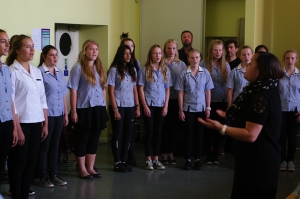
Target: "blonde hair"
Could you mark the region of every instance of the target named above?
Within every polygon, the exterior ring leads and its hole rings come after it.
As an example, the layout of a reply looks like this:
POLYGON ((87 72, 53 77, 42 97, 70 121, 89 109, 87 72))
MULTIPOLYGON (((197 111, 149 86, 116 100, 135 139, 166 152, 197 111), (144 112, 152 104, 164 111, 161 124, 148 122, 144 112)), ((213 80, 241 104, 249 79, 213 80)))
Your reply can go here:
POLYGON ((298 58, 298 54, 295 50, 291 49, 286 51, 285 51, 283 55, 283 61, 285 61, 285 56, 289 53, 295 53, 296 55, 297 60, 298 58))
MULTIPOLYGON (((145 65, 146 73, 146 80, 150 82, 154 81, 154 78, 152 70, 153 69, 152 64, 153 64, 152 59, 152 51, 156 48, 162 48, 158 45, 156 44, 152 46, 151 47, 149 50, 146 63, 145 65)), ((167 72, 167 65, 166 67, 164 59, 161 59, 159 63, 159 68, 160 66, 164 79, 165 83, 166 82, 168 81, 167 72)), ((163 54, 163 52, 161 53, 163 54)), ((161 56, 163 57, 163 55, 161 56)))
MULTIPOLYGON (((93 68, 89 66, 89 61, 86 56, 85 53, 85 51, 91 43, 97 45, 95 46, 99 47, 97 42, 93 40, 87 40, 83 43, 82 48, 78 56, 78 62, 80 63, 82 70, 82 72, 86 78, 88 82, 94 86, 96 85, 96 79, 93 68)), ((96 70, 100 77, 100 84, 103 89, 107 88, 106 87, 106 84, 107 78, 103 65, 99 57, 99 54, 98 54, 96 59, 94 62, 94 64, 96 68, 96 70)))
POLYGON ((247 45, 245 45, 240 48, 239 49, 239 53, 237 54, 241 55, 241 51, 245 49, 250 49, 250 50, 253 55, 253 51, 251 47, 247 45))
POLYGON ((189 60, 190 55, 195 52, 199 53, 200 57, 200 61, 202 59, 202 55, 201 55, 200 51, 199 51, 196 49, 191 49, 188 53, 187 57, 189 60))
POLYGON ((163 51, 164 53, 164 57, 165 61, 168 57, 167 56, 167 51, 166 53, 167 47, 167 45, 170 43, 174 43, 176 45, 176 49, 174 59, 175 62, 180 62, 180 60, 178 54, 178 45, 176 41, 177 40, 171 39, 169 39, 165 42, 163 51))
POLYGON ((213 58, 214 60, 213 54, 212 52, 215 45, 222 45, 222 56, 219 60, 218 58, 218 66, 220 66, 222 73, 222 77, 224 85, 226 82, 227 77, 228 73, 226 66, 226 62, 225 55, 224 45, 222 41, 218 39, 214 40, 212 40, 209 45, 208 55, 206 59, 205 58, 205 63, 210 74, 212 74, 213 70, 213 58))

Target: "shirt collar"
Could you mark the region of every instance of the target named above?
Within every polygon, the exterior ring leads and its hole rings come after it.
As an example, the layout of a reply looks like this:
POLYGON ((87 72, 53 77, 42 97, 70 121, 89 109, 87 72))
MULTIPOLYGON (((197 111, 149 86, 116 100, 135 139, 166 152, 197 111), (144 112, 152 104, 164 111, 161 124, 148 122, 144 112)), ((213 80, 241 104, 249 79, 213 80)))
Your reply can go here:
MULTIPOLYGON (((15 59, 12 65, 16 68, 14 69, 21 70, 25 70, 26 71, 20 63, 15 59)), ((32 66, 29 62, 29 68, 33 67, 32 66)))
MULTIPOLYGON (((296 66, 295 69, 293 73, 293 74, 298 75, 299 75, 299 70, 296 66)), ((284 71, 285 73, 286 71, 285 67, 284 69, 283 67, 284 71)))
MULTIPOLYGON (((191 73, 190 65, 189 67, 188 65, 187 72, 187 73, 191 73)), ((198 72, 203 72, 203 70, 201 66, 199 66, 199 68, 198 72)))
MULTIPOLYGON (((45 73, 50 73, 50 72, 47 66, 43 63, 42 66, 45 73)), ((59 73, 59 71, 57 67, 55 66, 54 66, 56 74, 57 73, 59 73)))
POLYGON ((242 67, 240 63, 237 67, 237 71, 238 70, 242 69, 242 67))

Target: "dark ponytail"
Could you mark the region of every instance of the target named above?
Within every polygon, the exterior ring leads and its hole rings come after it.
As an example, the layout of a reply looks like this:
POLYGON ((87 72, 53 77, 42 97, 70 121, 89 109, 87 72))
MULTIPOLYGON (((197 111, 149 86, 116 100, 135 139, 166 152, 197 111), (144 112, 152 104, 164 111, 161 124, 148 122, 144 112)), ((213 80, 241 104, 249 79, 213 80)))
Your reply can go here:
POLYGON ((54 46, 50 45, 45 46, 42 50, 42 51, 40 55, 40 61, 38 66, 42 66, 42 64, 43 64, 45 60, 44 57, 46 57, 48 53, 51 49, 57 50, 54 46))

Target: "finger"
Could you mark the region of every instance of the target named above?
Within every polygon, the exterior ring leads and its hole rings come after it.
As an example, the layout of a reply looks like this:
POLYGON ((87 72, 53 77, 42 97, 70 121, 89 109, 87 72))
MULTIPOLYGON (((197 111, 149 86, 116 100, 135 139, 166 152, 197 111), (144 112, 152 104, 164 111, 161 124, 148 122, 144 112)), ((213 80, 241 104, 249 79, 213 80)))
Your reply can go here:
POLYGON ((199 123, 205 124, 206 123, 202 118, 198 118, 198 122, 201 122, 199 123))

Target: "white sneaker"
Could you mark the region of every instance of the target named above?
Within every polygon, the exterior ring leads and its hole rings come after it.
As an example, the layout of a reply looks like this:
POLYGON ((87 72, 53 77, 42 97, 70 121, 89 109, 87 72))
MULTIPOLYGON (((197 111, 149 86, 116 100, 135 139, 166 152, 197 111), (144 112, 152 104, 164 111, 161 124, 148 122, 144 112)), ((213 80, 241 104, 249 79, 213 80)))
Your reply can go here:
POLYGON ((164 170, 165 168, 163 164, 157 160, 155 160, 154 159, 153 164, 155 168, 160 170, 164 170))
POLYGON ((153 170, 153 165, 152 160, 147 160, 145 164, 145 168, 148 170, 153 170))
POLYGON ((293 171, 294 173, 295 169, 295 166, 293 162, 291 161, 288 162, 287 170, 289 171, 293 171))
POLYGON ((280 166, 280 171, 286 171, 287 169, 287 162, 285 161, 283 161, 280 166))

